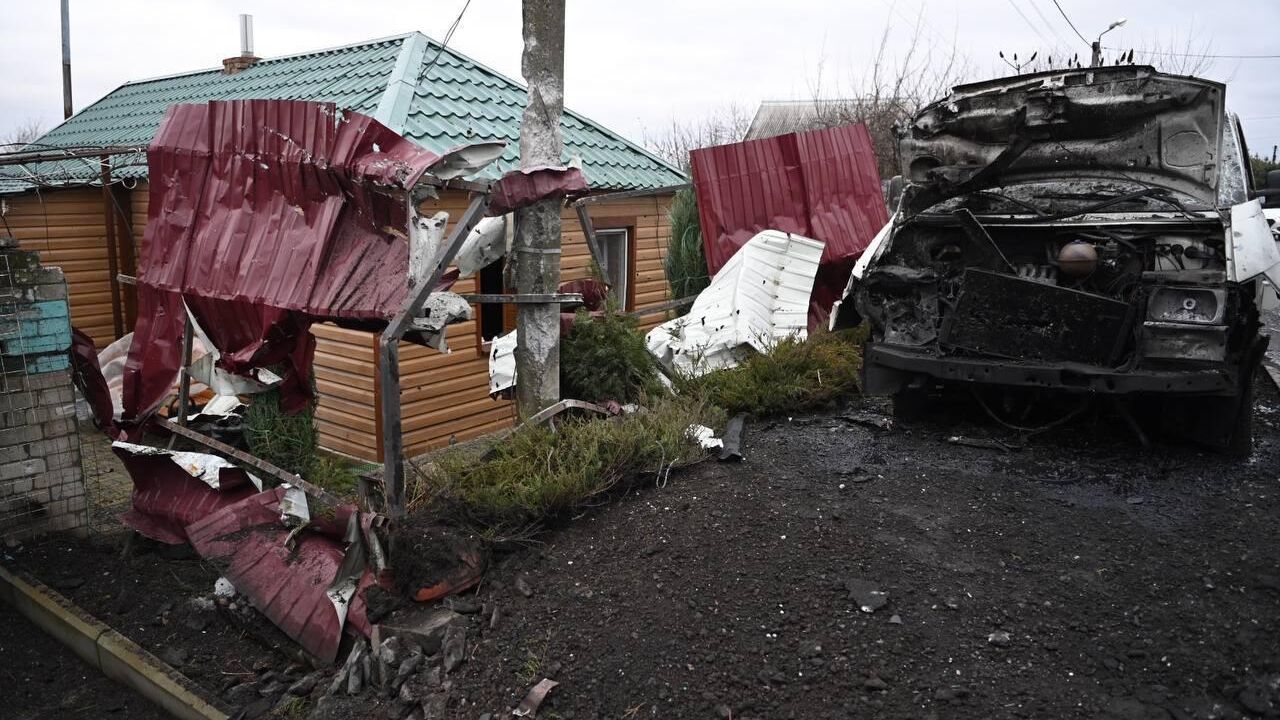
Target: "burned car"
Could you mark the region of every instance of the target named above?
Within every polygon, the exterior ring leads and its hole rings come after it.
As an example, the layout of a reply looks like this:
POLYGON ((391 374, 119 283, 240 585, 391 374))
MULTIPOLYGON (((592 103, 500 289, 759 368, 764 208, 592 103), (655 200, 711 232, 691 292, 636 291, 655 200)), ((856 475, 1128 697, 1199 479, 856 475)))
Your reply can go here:
POLYGON ((901 131, 899 149, 906 183, 894 215, 857 262, 844 297, 831 314, 833 328, 865 319, 871 326, 864 367, 865 391, 907 398, 937 384, 962 384, 973 390, 1112 398, 1139 435, 1143 432, 1130 410, 1139 405, 1209 444, 1247 453, 1250 443, 1251 380, 1268 343, 1259 322, 1265 277, 1280 278, 1280 258, 1258 202, 1251 195, 1246 149, 1238 123, 1225 111, 1225 86, 1208 80, 1163 74, 1143 65, 1052 71, 959 86, 947 98, 923 108, 901 131))

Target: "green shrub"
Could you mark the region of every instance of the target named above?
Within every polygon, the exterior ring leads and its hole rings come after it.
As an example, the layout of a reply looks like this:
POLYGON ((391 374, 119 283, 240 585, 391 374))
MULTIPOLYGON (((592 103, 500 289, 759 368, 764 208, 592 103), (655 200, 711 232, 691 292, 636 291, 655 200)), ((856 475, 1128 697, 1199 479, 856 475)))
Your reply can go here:
POLYGON ((279 391, 271 390, 252 397, 244 416, 244 426, 245 438, 251 454, 291 472, 305 476, 314 461, 317 451, 317 440, 312 407, 293 415, 286 414, 279 408, 279 391))
POLYGON ((698 294, 711 283, 704 253, 696 195, 690 187, 676 193, 668 214, 671 232, 667 254, 664 260, 664 269, 672 298, 682 298, 698 294))
POLYGON ((682 394, 692 395, 732 413, 743 412, 759 415, 793 412, 820 406, 858 391, 862 358, 861 343, 866 331, 860 328, 835 333, 815 332, 806 340, 790 337, 774 341, 766 353, 754 354, 737 367, 713 372, 697 378, 676 378, 676 385, 682 394))
POLYGON ((594 317, 584 311, 579 311, 575 318, 572 330, 561 342, 561 397, 593 401, 615 400, 623 403, 636 402, 646 395, 656 395, 662 393, 656 361, 647 350, 636 319, 609 308, 603 315, 594 317))
POLYGON ((548 518, 573 509, 611 489, 629 486, 640 474, 650 479, 673 466, 705 456, 703 452, 686 432, 694 423, 715 423, 723 417, 709 412, 698 402, 688 398, 661 397, 642 412, 620 417, 581 417, 563 420, 554 428, 546 424, 520 426, 506 437, 477 447, 452 449, 441 453, 427 469, 422 485, 409 494, 453 517, 463 517, 488 537, 528 531, 548 518))
POLYGON ((340 497, 349 498, 355 496, 359 473, 368 465, 322 452, 318 449, 313 407, 294 415, 287 415, 280 410, 278 392, 273 390, 253 396, 244 415, 245 438, 251 454, 298 475, 340 497))

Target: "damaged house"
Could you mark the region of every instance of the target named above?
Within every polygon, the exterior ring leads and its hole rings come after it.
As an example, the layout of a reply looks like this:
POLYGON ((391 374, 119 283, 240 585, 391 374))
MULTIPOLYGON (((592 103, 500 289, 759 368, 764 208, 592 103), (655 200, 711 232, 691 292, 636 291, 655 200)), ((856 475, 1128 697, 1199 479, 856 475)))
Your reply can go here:
MULTIPOLYGON (((0 176, 0 206, 7 229, 25 249, 38 250, 45 263, 62 267, 68 280, 72 322, 102 349, 133 330, 138 315, 135 289, 117 276, 136 276, 141 242, 148 219, 149 182, 145 151, 170 105, 225 100, 274 99, 331 102, 340 110, 361 112, 434 153, 492 140, 507 143, 499 159, 484 169, 475 179, 495 179, 518 166, 520 118, 526 98, 523 85, 417 32, 399 36, 265 60, 248 54, 226 59, 222 67, 126 83, 38 139, 33 149, 113 149, 116 154, 9 167, 0 176)), ((668 243, 669 188, 687 181, 678 170, 595 122, 566 109, 562 123, 565 163, 581 167, 591 193, 634 191, 627 196, 592 204, 590 219, 597 235, 603 275, 622 309, 639 310, 670 300, 661 261, 668 243)), ((497 304, 474 306, 474 319, 448 328, 446 354, 408 343, 399 352, 405 453, 414 454, 502 429, 512 423, 515 411, 509 401, 490 398, 488 364, 492 340, 514 328, 514 308, 497 304)), ((315 417, 322 448, 369 461, 381 461, 382 433, 377 386, 377 334, 317 323, 314 373, 318 399, 315 417)), ((562 278, 565 282, 590 278, 592 258, 574 210, 565 209, 562 278)), ((457 293, 506 293, 501 257, 452 286, 457 293)), ((447 211, 451 226, 467 209, 467 191, 446 187, 418 208, 424 217, 447 211)), ((646 329, 664 319, 657 313, 641 318, 646 329)))

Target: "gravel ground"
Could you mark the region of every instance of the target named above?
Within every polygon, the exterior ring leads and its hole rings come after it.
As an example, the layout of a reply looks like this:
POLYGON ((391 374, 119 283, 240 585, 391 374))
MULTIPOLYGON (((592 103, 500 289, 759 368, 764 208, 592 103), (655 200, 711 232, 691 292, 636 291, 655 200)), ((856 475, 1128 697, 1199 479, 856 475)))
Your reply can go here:
POLYGON ((581 516, 537 548, 509 558, 480 591, 480 601, 500 607, 497 628, 475 621, 470 660, 455 680, 453 717, 504 716, 542 676, 560 681, 539 716, 558 718, 830 718, 873 717, 1202 718, 1275 717, 1280 706, 1280 568, 1278 564, 1277 395, 1270 385, 1259 385, 1256 452, 1248 461, 1234 461, 1198 448, 1167 444, 1143 452, 1117 420, 1091 417, 1012 453, 954 445, 949 436, 1008 439, 998 427, 976 421, 964 408, 940 408, 926 419, 883 430, 861 423, 881 408, 871 403, 822 416, 751 425, 743 464, 706 463, 672 476, 666 488, 649 488, 581 516), (515 590, 521 578, 533 596, 515 590))

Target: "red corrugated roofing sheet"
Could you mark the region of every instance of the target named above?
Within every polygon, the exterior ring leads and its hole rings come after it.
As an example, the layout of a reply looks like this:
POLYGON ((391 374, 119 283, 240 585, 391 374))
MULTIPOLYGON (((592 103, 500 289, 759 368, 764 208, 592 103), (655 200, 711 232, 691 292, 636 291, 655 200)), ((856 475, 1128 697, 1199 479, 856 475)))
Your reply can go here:
POLYGON ((810 329, 823 323, 833 303, 840 298, 855 261, 888 219, 870 136, 865 126, 858 124, 779 136, 692 151, 691 160, 708 268, 713 276, 736 251, 761 230, 772 229, 803 235, 826 243, 810 303, 810 329))
POLYGON ((144 416, 162 399, 179 367, 184 295, 202 328, 223 354, 223 366, 233 371, 249 366, 289 362, 283 396, 288 410, 305 405, 312 347, 307 329, 314 318, 383 322, 402 307, 408 291, 407 213, 404 193, 440 158, 361 113, 339 112, 333 104, 274 100, 246 100, 170 107, 148 151, 150 202, 138 276, 139 318, 125 371, 124 418, 144 416))
MULTIPOLYGON (((201 557, 219 564, 236 588, 251 599, 255 607, 311 654, 326 662, 332 662, 337 654, 344 624, 326 592, 342 564, 346 551, 336 539, 316 532, 302 532, 293 537, 292 546, 285 544, 291 530, 280 523, 280 501, 285 489, 277 488, 250 496, 235 504, 226 506, 188 525, 186 531, 193 546, 201 557)), ((346 625, 367 637, 371 630, 362 591, 372 583, 372 576, 366 571, 346 609, 346 625)))

